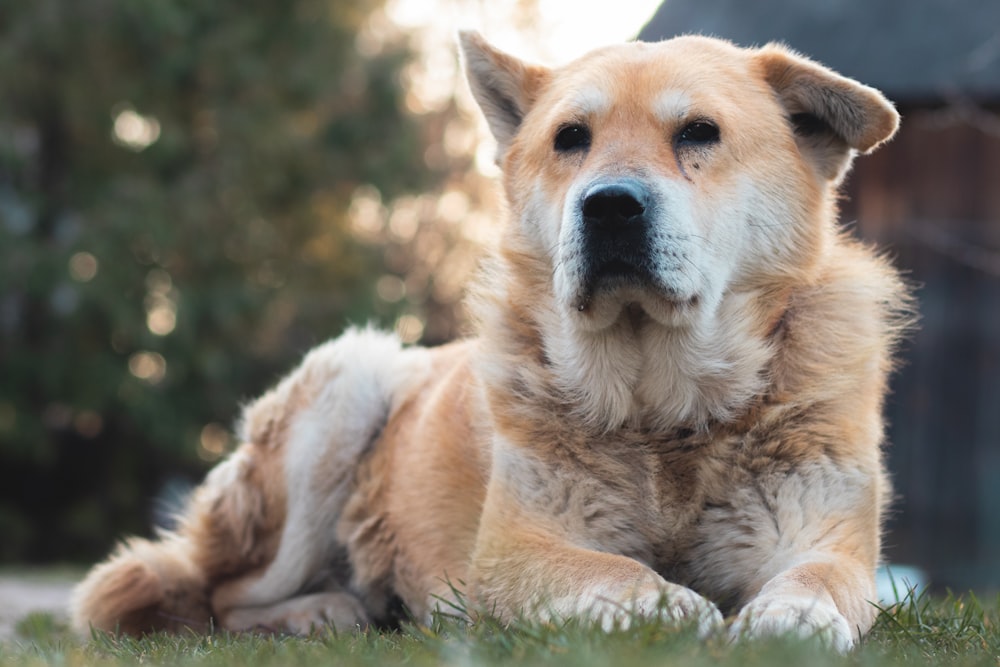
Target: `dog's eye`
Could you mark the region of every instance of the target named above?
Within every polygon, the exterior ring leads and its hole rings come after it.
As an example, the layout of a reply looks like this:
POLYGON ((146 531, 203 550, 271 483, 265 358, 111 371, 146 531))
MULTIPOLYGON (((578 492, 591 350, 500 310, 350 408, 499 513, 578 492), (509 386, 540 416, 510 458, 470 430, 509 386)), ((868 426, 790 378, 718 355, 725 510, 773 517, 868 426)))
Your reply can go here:
POLYGON ((563 152, 567 152, 589 148, 591 141, 591 134, 589 130, 586 126, 578 124, 572 124, 561 127, 555 136, 554 147, 556 151, 563 152))
POLYGON ((695 121, 683 127, 677 136, 677 143, 693 145, 698 144, 710 144, 718 142, 720 135, 719 128, 713 123, 706 121, 695 121))

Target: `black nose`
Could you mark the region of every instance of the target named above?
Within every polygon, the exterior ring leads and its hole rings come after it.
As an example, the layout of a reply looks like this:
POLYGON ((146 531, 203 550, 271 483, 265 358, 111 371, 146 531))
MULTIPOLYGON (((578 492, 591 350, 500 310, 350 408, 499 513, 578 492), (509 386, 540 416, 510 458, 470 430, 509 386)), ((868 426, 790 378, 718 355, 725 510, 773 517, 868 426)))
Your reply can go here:
POLYGON ((618 181, 593 185, 586 193, 583 200, 582 213, 585 223, 589 226, 612 228, 631 225, 642 220, 648 205, 649 196, 642 184, 629 178, 618 181))

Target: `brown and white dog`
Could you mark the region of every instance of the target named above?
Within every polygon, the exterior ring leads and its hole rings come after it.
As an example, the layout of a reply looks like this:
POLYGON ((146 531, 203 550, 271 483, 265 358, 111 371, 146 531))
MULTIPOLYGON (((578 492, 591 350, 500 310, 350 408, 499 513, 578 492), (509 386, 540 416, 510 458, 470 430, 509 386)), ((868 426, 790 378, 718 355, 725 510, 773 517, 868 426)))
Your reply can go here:
POLYGON ((304 631, 322 623, 347 628, 387 619, 399 600, 419 620, 456 600, 507 617, 586 617, 612 628, 640 615, 696 624, 707 634, 734 613, 730 635, 821 634, 837 649, 847 649, 872 626, 881 523, 889 491, 882 463, 882 407, 894 346, 907 320, 908 296, 896 273, 876 253, 845 236, 836 226, 836 191, 855 153, 870 151, 895 133, 899 116, 881 94, 775 44, 749 50, 702 36, 602 48, 558 69, 532 65, 498 51, 476 34, 461 35, 468 80, 496 138, 509 212, 498 250, 476 296, 479 337, 435 349, 403 348, 391 335, 355 329, 311 352, 294 372, 244 411, 238 450, 214 469, 193 496, 176 531, 153 540, 129 539, 75 590, 74 626, 135 633, 180 627, 304 631))

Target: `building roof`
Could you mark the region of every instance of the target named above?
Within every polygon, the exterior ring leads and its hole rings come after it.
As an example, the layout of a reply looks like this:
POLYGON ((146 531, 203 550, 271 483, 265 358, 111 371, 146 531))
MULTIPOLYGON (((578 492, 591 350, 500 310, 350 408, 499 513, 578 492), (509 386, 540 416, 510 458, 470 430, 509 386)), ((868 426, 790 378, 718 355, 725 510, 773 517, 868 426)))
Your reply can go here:
POLYGON ((696 33, 723 37, 745 46, 761 45, 769 41, 780 41, 846 75, 881 89, 898 102, 965 95, 977 98, 1000 99, 1000 0, 769 0, 666 0, 639 34, 639 39, 654 41, 682 34, 696 33))

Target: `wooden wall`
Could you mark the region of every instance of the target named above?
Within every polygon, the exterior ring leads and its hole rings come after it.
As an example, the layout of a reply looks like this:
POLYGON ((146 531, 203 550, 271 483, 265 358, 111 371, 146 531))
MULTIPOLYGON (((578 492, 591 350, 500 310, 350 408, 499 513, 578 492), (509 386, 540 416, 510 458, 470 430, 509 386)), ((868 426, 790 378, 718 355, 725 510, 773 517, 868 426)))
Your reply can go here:
POLYGON ((903 107, 903 127, 894 142, 872 155, 859 158, 846 186, 841 218, 864 237, 886 247, 918 286, 921 316, 920 329, 904 349, 906 364, 896 376, 887 414, 891 422, 889 460, 898 497, 887 537, 887 557, 896 562, 917 564, 928 570, 935 585, 1000 591, 1000 115, 963 106, 935 112, 903 107))

